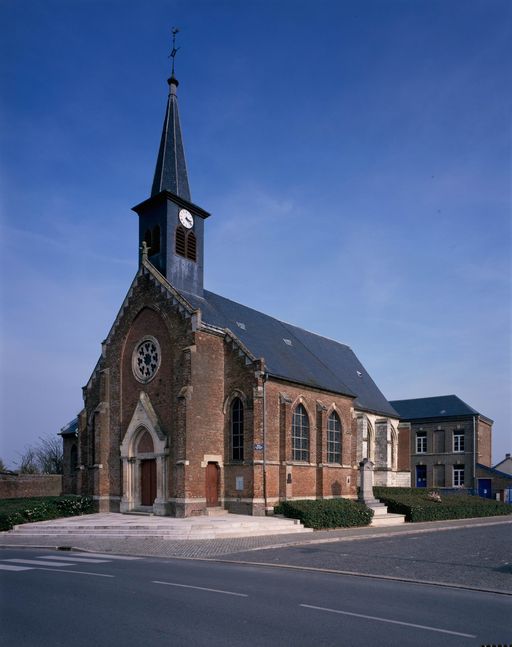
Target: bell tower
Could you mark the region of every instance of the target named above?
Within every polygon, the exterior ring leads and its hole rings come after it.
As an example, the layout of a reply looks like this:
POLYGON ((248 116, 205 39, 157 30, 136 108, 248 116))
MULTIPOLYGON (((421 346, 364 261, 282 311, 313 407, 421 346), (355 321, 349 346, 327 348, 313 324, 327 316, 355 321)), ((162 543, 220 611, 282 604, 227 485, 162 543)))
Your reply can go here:
POLYGON ((177 51, 175 44, 177 29, 173 29, 172 72, 168 81, 169 89, 166 109, 150 198, 132 208, 139 215, 139 250, 144 241, 148 248, 148 259, 167 279, 176 289, 202 296, 203 292, 204 222, 210 214, 191 202, 190 190, 179 117, 177 95, 178 81, 174 75, 174 61, 177 51))

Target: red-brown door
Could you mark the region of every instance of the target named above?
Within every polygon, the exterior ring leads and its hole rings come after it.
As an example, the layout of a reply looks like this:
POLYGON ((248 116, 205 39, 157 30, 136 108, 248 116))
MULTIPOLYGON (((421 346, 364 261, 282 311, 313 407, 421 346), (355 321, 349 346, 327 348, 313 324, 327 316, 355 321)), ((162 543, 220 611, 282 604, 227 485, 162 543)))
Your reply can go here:
POLYGON ((140 465, 141 481, 141 505, 146 506, 152 506, 156 496, 156 459, 149 459, 147 460, 142 460, 140 465))
POLYGON ((213 507, 218 506, 219 475, 219 469, 216 463, 208 463, 206 469, 206 501, 207 507, 213 507))

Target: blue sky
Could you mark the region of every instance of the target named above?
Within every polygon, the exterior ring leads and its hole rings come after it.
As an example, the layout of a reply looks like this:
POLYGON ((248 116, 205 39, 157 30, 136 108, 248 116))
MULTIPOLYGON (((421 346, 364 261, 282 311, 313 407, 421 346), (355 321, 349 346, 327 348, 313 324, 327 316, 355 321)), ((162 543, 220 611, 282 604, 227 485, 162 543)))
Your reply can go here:
POLYGON ((494 421, 493 462, 511 450, 511 207, 512 4, 508 0, 462 1, 287 1, 0 0, 1 106, 0 160, 2 347, 1 378, 1 457, 12 467, 25 447, 44 435, 55 433, 81 409, 81 393, 137 267, 137 216, 129 209, 149 196, 166 100, 171 25, 181 27, 176 65, 181 118, 193 201, 213 214, 206 224, 205 284, 208 289, 351 346, 386 396, 391 400, 454 393, 494 421))

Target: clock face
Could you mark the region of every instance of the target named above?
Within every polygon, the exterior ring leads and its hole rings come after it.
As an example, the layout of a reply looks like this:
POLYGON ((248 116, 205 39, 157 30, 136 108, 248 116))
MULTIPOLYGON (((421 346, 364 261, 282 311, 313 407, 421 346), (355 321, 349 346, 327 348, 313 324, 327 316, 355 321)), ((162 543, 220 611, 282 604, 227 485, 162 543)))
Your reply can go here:
POLYGON ((188 229, 192 228, 194 223, 193 217, 191 213, 187 210, 185 209, 181 209, 179 213, 179 219, 182 225, 188 229))
POLYGON ((161 354, 159 344, 155 337, 147 336, 138 342, 132 356, 132 368, 134 375, 139 382, 146 383, 152 380, 159 368, 161 359, 161 354))

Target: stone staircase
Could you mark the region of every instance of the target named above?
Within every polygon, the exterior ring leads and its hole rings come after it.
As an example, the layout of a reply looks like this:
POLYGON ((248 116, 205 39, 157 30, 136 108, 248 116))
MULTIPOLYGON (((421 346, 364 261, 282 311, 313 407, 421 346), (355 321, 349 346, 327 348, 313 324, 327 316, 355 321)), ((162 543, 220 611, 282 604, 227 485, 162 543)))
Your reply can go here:
POLYGON ((312 532, 312 529, 306 528, 297 520, 278 517, 258 517, 230 514, 226 510, 210 516, 192 517, 181 519, 140 514, 127 515, 115 513, 102 513, 17 525, 8 534, 20 537, 47 539, 58 538, 69 541, 74 537, 125 538, 176 540, 190 540, 247 537, 312 532))

